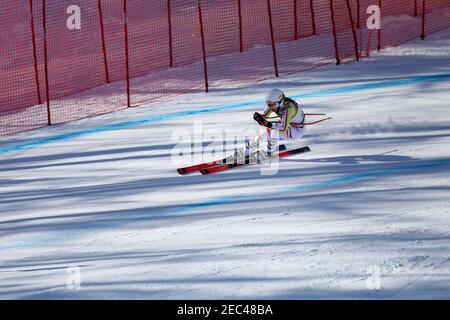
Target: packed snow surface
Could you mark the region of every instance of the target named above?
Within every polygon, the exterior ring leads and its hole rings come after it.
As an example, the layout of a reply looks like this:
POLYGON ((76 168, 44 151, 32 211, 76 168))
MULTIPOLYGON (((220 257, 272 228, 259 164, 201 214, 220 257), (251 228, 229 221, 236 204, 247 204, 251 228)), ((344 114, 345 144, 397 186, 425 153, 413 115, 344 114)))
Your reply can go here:
MULTIPOLYGON (((140 299, 257 299, 450 298, 450 29, 382 52, 356 63, 327 66, 289 76, 271 79, 249 87, 183 95, 163 103, 126 110, 103 116, 0 138, 0 299, 107 299, 111 298, 140 299), (256 129, 257 125, 252 119, 253 112, 262 110, 263 96, 272 87, 279 87, 300 103, 306 112, 331 114, 332 120, 308 127, 302 143, 311 147, 311 152, 281 160, 276 175, 262 174, 263 166, 254 165, 215 175, 178 176, 172 154, 178 142, 172 137, 177 131, 192 134, 200 125, 205 132, 224 134, 227 129, 256 129)), ((203 136, 203 147, 213 138, 203 136)), ((186 159, 185 165, 194 164, 196 159, 186 159)))

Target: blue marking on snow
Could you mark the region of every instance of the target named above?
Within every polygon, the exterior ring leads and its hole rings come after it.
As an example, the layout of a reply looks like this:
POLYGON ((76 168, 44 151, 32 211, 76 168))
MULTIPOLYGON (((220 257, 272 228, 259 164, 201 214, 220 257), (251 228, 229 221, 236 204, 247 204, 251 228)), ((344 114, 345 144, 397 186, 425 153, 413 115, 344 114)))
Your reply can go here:
MULTIPOLYGON (((450 158, 425 161, 419 161, 415 163, 392 168, 374 170, 363 172, 359 172, 317 182, 302 183, 288 189, 283 188, 283 194, 290 193, 308 192, 343 185, 373 178, 377 178, 396 174, 415 173, 419 173, 426 170, 436 169, 446 166, 450 166, 450 158)), ((0 243, 0 250, 30 246, 35 246, 42 243, 60 240, 65 241, 71 238, 75 238, 92 231, 98 231, 103 229, 119 227, 131 223, 135 223, 141 221, 148 221, 154 219, 155 215, 149 217, 149 212, 144 212, 138 216, 128 217, 118 220, 91 222, 75 224, 75 227, 68 230, 60 230, 56 232, 47 231, 33 237, 17 241, 7 242, 0 243)), ((158 209, 158 213, 157 217, 164 215, 165 217, 198 209, 217 206, 227 204, 239 203, 241 201, 253 201, 272 200, 278 197, 277 191, 269 194, 251 194, 222 197, 201 202, 177 206, 173 208, 163 209, 158 209)))
MULTIPOLYGON (((237 103, 215 106, 194 110, 171 113, 163 115, 153 116, 143 119, 122 122, 118 123, 95 127, 70 133, 56 135, 27 142, 15 144, 0 148, 0 154, 4 154, 17 151, 33 148, 51 143, 78 138, 86 135, 110 131, 123 129, 150 124, 157 122, 171 120, 188 116, 221 111, 238 109, 248 107, 252 107, 263 104, 263 100, 255 100, 242 103, 237 103)), ((419 76, 387 81, 357 85, 338 88, 321 90, 304 94, 292 95, 292 98, 296 99, 318 97, 328 96, 338 94, 378 89, 426 82, 445 81, 450 80, 450 74, 440 74, 434 75, 419 76)))
POLYGON ((413 84, 427 82, 443 81, 450 80, 450 74, 440 74, 436 75, 419 76, 387 81, 366 84, 356 85, 351 86, 332 89, 328 89, 315 92, 297 95, 291 97, 294 98, 321 97, 330 95, 362 91, 369 90, 392 87, 413 84))

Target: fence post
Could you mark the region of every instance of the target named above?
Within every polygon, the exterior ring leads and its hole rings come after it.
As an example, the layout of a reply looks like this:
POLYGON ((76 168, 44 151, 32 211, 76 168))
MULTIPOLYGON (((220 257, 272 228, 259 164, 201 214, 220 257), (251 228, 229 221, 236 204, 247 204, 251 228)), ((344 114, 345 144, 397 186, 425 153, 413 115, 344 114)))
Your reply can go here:
MULTIPOLYGON (((381 34, 382 26, 383 25, 380 25, 380 29, 379 27, 377 34, 378 32, 378 37, 377 50, 380 51, 381 49, 382 33, 381 34)), ((382 11, 382 0, 379 0, 379 6, 381 13, 381 20, 383 20, 382 11)), ((382 21, 381 22, 382 24, 382 21)))
POLYGON ((44 42, 44 66, 45 74, 46 94, 46 98, 47 104, 46 102, 47 112, 47 119, 48 125, 52 125, 51 121, 50 100, 49 79, 48 65, 47 44, 47 23, 46 18, 47 20, 46 13, 46 0, 43 0, 42 3, 43 20, 44 42))
POLYGON ((360 13, 361 9, 360 0, 357 0, 357 28, 360 29, 361 27, 361 11, 360 13))
POLYGON ((126 78, 126 82, 127 102, 127 107, 131 107, 131 100, 130 85, 129 64, 129 50, 128 31, 127 10, 127 0, 123 0, 124 6, 123 4, 124 24, 125 48, 125 58, 126 78))
POLYGON ((172 25, 172 15, 171 0, 167 0, 167 6, 168 18, 168 22, 169 42, 169 63, 170 67, 173 67, 173 44, 172 25))
POLYGON ((238 8, 238 13, 239 31, 240 51, 241 52, 243 52, 244 48, 243 41, 243 34, 242 17, 242 11, 241 0, 237 0, 238 8))
POLYGON ((316 30, 315 13, 313 2, 313 0, 310 0, 310 4, 311 16, 313 31, 313 35, 316 35, 317 34, 316 30))
POLYGON ((330 7, 332 24, 333 34, 335 50, 336 64, 337 65, 339 65, 341 63, 338 45, 337 33, 336 26, 335 18, 334 5, 334 1, 332 0, 330 0, 330 7))
POLYGON ((110 83, 109 71, 108 66, 106 49, 106 45, 104 29, 103 15, 101 3, 101 0, 98 0, 98 6, 100 22, 101 35, 102 43, 103 57, 105 70, 106 78, 107 83, 110 83))
POLYGON ((37 95, 38 105, 42 104, 42 100, 40 90, 39 74, 38 67, 37 55, 36 40, 35 32, 34 19, 33 7, 32 0, 29 0, 30 13, 31 23, 32 41, 33 51, 34 63, 35 79, 36 83, 37 95))
POLYGON ((200 28, 202 47, 202 51, 203 65, 205 84, 205 92, 209 92, 208 74, 206 56, 206 51, 205 40, 204 31, 203 20, 201 4, 200 1, 202 0, 197 0, 198 8, 198 12, 200 28))
POLYGON ((294 39, 297 40, 298 40, 298 22, 297 5, 297 0, 293 0, 294 10, 294 39))
POLYGON ((424 40, 426 36, 425 33, 426 15, 426 0, 423 0, 422 7, 422 28, 421 39, 424 40))
POLYGON ((271 38, 272 49, 273 55, 274 64, 275 74, 276 77, 279 77, 278 65, 277 58, 275 42, 275 38, 274 33, 273 23, 271 9, 271 5, 270 0, 267 0, 268 11, 269 19, 269 23, 271 38))
POLYGON ((349 14, 352 31, 354 44, 355 50, 355 55, 356 61, 359 61, 359 51, 357 37, 353 19, 352 14, 351 8, 349 0, 346 0, 348 11, 349 14))

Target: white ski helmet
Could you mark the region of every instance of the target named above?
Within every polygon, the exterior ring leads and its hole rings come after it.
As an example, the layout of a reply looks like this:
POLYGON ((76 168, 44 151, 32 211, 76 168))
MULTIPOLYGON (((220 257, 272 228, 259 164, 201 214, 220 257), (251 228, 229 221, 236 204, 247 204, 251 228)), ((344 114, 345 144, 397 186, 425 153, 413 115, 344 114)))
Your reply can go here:
POLYGON ((279 107, 283 104, 284 100, 284 93, 279 89, 272 89, 266 96, 266 103, 267 105, 271 105, 275 104, 279 107))

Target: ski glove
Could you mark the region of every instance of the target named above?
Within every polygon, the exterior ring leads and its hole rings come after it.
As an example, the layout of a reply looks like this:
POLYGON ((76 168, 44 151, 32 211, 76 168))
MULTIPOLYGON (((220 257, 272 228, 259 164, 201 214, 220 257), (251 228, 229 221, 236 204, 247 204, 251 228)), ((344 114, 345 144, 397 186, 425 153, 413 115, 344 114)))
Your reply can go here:
POLYGON ((253 116, 253 119, 258 122, 259 125, 264 126, 270 128, 272 127, 272 123, 266 120, 262 115, 257 112, 255 112, 253 116))

